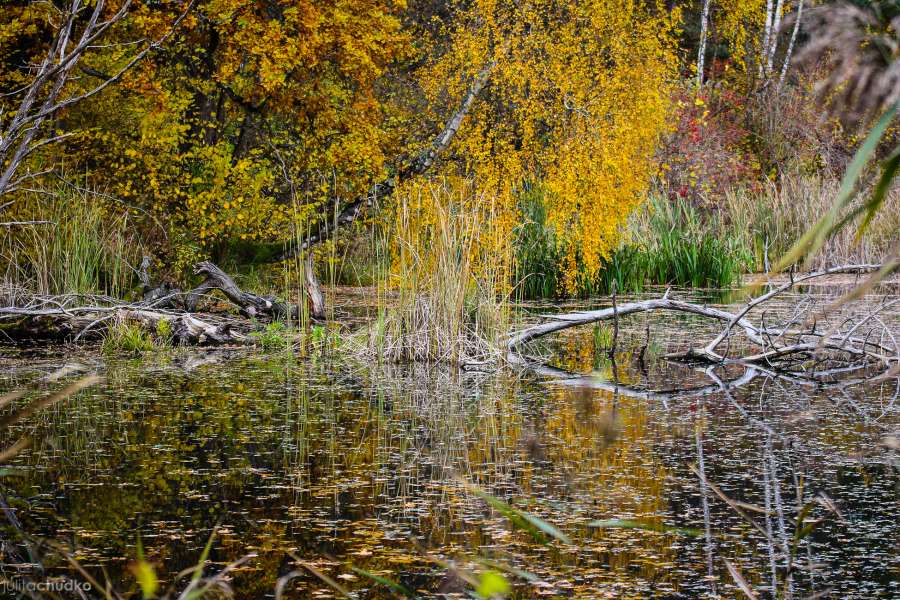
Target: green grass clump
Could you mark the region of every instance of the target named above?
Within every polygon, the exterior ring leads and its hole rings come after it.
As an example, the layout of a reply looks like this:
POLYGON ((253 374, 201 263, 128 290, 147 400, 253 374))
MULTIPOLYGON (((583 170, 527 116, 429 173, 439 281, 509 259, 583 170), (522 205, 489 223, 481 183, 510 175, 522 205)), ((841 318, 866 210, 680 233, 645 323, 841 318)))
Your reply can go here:
POLYGON ((518 295, 524 299, 555 297, 562 281, 561 257, 558 251, 554 231, 547 224, 547 214, 542 191, 539 187, 531 187, 519 197, 519 208, 523 222, 515 229, 515 250, 517 290, 518 295))
POLYGON ((725 288, 735 283, 752 264, 752 254, 737 240, 719 235, 726 229, 715 215, 702 218, 698 210, 684 200, 668 201, 656 195, 650 199, 650 211, 648 223, 640 231, 649 237, 644 250, 647 256, 645 268, 647 281, 654 284, 706 288, 725 288))
POLYGON ((101 194, 62 182, 58 187, 24 194, 10 209, 16 220, 40 222, 34 225, 0 228, 0 280, 42 294, 88 293, 122 297, 134 285, 135 275, 131 265, 139 264, 142 251, 134 236, 134 226, 128 214, 101 194))
POLYGON ((279 321, 275 321, 268 324, 261 330, 253 332, 249 335, 255 342, 259 346, 266 350, 276 350, 285 349, 291 346, 292 342, 292 338, 290 330, 285 323, 279 321))
MULTIPOLYGON (((715 214, 705 215, 684 200, 670 201, 661 196, 651 196, 645 209, 631 222, 627 237, 630 241, 622 245, 609 257, 601 261, 602 267, 595 273, 583 272, 578 281, 577 296, 608 295, 614 289, 622 293, 639 292, 649 285, 668 285, 703 288, 726 288, 734 284, 753 263, 751 251, 746 249, 742 239, 725 233, 726 229, 715 214)), ((546 211, 539 187, 522 194, 519 207, 526 221, 518 229, 515 241, 516 249, 518 293, 523 300, 561 296, 563 279, 561 257, 557 248, 556 235, 546 223, 546 211)))
POLYGON ((103 340, 102 347, 104 353, 112 355, 129 355, 136 356, 154 350, 157 346, 152 335, 140 325, 126 321, 122 321, 108 328, 103 340))

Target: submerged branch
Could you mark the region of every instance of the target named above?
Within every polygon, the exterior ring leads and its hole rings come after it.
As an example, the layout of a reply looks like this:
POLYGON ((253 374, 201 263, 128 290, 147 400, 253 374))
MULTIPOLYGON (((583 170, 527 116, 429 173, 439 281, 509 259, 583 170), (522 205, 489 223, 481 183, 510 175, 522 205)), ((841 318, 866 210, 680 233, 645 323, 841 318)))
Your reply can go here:
POLYGON ((876 315, 894 302, 878 307, 866 314, 846 321, 850 329, 842 333, 838 327, 823 333, 816 332, 816 323, 797 314, 799 307, 788 324, 778 329, 755 324, 746 317, 750 312, 802 282, 829 275, 850 273, 861 274, 880 270, 881 265, 848 265, 803 275, 749 300, 743 309, 735 313, 708 306, 671 299, 668 292, 661 298, 616 305, 604 309, 542 316, 546 321, 510 334, 506 347, 509 356, 518 357, 525 344, 538 338, 576 326, 617 319, 622 316, 644 312, 667 311, 686 313, 724 322, 725 328, 710 342, 666 358, 696 360, 713 364, 734 363, 760 366, 787 372, 797 372, 796 367, 816 357, 814 365, 804 367, 801 372, 814 379, 823 371, 819 367, 823 353, 831 362, 836 361, 844 367, 859 367, 875 364, 890 372, 900 360, 900 350, 892 333, 876 315), (719 346, 736 334, 735 329, 743 332, 750 345, 758 348, 733 359, 718 351, 719 346), (875 322, 875 326, 864 334, 854 335, 864 324, 875 322))

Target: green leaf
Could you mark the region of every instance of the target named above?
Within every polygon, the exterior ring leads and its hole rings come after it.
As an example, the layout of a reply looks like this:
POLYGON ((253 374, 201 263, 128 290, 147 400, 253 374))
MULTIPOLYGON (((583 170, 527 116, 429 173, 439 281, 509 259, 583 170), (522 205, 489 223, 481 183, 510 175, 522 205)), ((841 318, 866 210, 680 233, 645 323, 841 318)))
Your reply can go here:
POLYGON ((534 539, 540 543, 547 543, 542 533, 567 544, 572 544, 572 540, 556 527, 529 513, 515 508, 503 501, 473 486, 474 493, 493 508, 505 516, 517 527, 530 533, 534 539))
POLYGON ((408 598, 417 598, 414 592, 413 592, 401 584, 363 569, 351 566, 352 571, 375 582, 385 586, 395 592, 408 598))
POLYGON ((698 529, 678 527, 655 523, 634 520, 614 519, 596 520, 588 523, 588 527, 597 528, 612 528, 635 529, 669 533, 675 533, 695 537, 703 535, 702 531, 698 529))
POLYGON ((820 249, 829 235, 835 231, 840 213, 853 199, 858 181, 866 165, 874 153, 886 130, 897 113, 898 108, 895 103, 883 115, 869 133, 863 144, 857 151, 853 160, 846 170, 840 189, 831 209, 812 226, 788 251, 775 266, 773 270, 780 271, 793 264, 805 255, 811 255, 820 249))
POLYGON ((477 556, 472 558, 473 561, 484 566, 511 574, 530 582, 535 582, 541 579, 536 575, 513 566, 486 558, 477 556))
POLYGON ((900 166, 900 146, 894 150, 890 156, 883 161, 882 166, 882 172, 878 182, 875 187, 871 196, 864 206, 866 214, 857 231, 857 240, 859 240, 877 213, 884 201, 900 166))
POLYGON ((194 583, 200 580, 203 574, 204 566, 210 553, 213 541, 218 529, 218 524, 213 529, 209 538, 201 554, 190 582, 194 583))
POLYGON ((511 586, 505 577, 495 571, 486 571, 481 575, 479 584, 475 592, 481 597, 487 599, 497 596, 506 596, 511 590, 511 586))

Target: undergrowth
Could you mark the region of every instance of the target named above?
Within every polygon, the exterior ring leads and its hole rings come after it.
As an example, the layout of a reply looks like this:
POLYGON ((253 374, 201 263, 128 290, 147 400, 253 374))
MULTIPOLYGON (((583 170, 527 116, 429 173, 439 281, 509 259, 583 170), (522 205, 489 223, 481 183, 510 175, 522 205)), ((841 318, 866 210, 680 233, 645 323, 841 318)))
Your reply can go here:
POLYGON ((57 187, 28 193, 16 201, 13 214, 17 220, 37 222, 32 224, 0 228, 0 276, 6 283, 41 294, 102 294, 122 298, 135 282, 135 274, 131 266, 139 264, 142 251, 133 234, 133 227, 126 212, 108 206, 102 194, 60 183, 57 187))
POLYGON ((412 193, 400 195, 397 200, 389 239, 381 246, 392 248, 391 272, 382 277, 378 286, 378 315, 368 329, 362 351, 371 357, 391 362, 449 362, 457 364, 490 361, 497 357, 500 336, 507 331, 508 311, 497 295, 504 286, 503 276, 509 260, 491 251, 481 237, 490 233, 494 224, 485 198, 473 196, 471 186, 440 182, 412 193), (427 221, 423 223, 422 216, 428 214, 427 221))
MULTIPOLYGON (((595 273, 582 273, 578 281, 578 295, 585 296, 611 293, 614 288, 619 292, 639 292, 649 285, 673 285, 683 287, 724 288, 736 283, 750 262, 750 252, 738 241, 724 234, 724 228, 716 216, 704 216, 687 201, 668 202, 662 195, 653 195, 630 223, 625 242, 610 256, 602 260, 602 267, 595 273)), ((523 299, 553 297, 561 294, 562 268, 561 255, 557 252, 556 233, 546 224, 541 193, 532 191, 522 196, 521 209, 527 222, 517 230, 516 245, 518 292, 523 299)))
MULTIPOLYGON (((109 355, 127 355, 138 356, 146 352, 152 351, 167 342, 161 338, 157 339, 141 325, 124 320, 109 326, 103 338, 102 347, 103 352, 109 355)), ((163 327, 163 333, 171 336, 171 327, 163 327)))

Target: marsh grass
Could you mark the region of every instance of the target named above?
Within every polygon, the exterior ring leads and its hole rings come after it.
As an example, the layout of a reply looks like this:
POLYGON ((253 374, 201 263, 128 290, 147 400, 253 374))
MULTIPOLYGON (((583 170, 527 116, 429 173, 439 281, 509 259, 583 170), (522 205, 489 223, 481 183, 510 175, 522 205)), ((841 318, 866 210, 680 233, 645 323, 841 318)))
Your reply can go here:
POLYGON ((750 262, 749 254, 741 241, 728 234, 719 215, 714 211, 704 215, 686 200, 678 199, 670 201, 659 195, 651 195, 646 211, 638 213, 632 226, 631 237, 643 258, 633 261, 643 272, 646 281, 652 284, 702 288, 725 288, 737 282, 750 262))
POLYGON ((109 207, 101 194, 62 184, 55 188, 26 194, 10 209, 19 221, 48 221, 48 223, 0 228, 0 277, 7 284, 41 294, 88 293, 124 297, 135 281, 135 274, 131 266, 139 263, 142 252, 133 231, 128 214, 115 207, 109 207))
MULTIPOLYGON (((146 352, 152 351, 163 344, 163 339, 159 337, 159 346, 153 335, 140 325, 126 320, 122 320, 113 324, 107 328, 104 334, 102 344, 102 351, 108 355, 125 355, 138 356, 146 352)), ((171 339, 171 327, 167 334, 171 339)), ((166 334, 165 327, 163 333, 166 334)))
MULTIPOLYGON (((833 177, 806 174, 796 170, 785 174, 777 184, 769 183, 761 193, 738 188, 729 192, 721 208, 723 219, 727 224, 728 235, 750 250, 752 258, 752 269, 760 272, 765 271, 789 250, 821 216, 830 210, 840 188, 840 180, 833 177)), ((900 192, 895 189, 888 193, 888 197, 863 236, 857 238, 857 224, 863 219, 862 215, 829 238, 821 250, 809 259, 808 268, 812 270, 843 264, 879 263, 889 255, 891 248, 900 238, 900 192)))
MULTIPOLYGON (((740 240, 728 236, 717 214, 706 215, 683 199, 667 200, 663 194, 653 194, 629 222, 623 243, 607 258, 603 259, 601 268, 595 273, 583 272, 578 281, 577 296, 608 295, 615 289, 620 292, 639 292, 649 285, 675 285, 680 287, 725 288, 737 282, 750 260, 750 254, 740 240)), ((546 224, 546 215, 540 190, 531 190, 523 196, 519 207, 526 222, 516 230, 517 289, 521 298, 526 299, 553 297, 561 294, 562 262, 555 239, 556 235, 546 224)))
POLYGON ((287 349, 292 345, 293 333, 288 324, 279 321, 275 321, 265 325, 262 329, 252 332, 250 336, 263 350, 270 350, 287 349))
POLYGON ((443 181, 398 197, 390 232, 391 240, 379 240, 380 248, 391 248, 391 272, 378 283, 378 313, 368 330, 364 352, 389 362, 435 362, 466 363, 492 361, 499 356, 499 337, 507 331, 509 312, 500 296, 506 285, 506 272, 510 261, 484 241, 497 232, 489 198, 477 197, 468 183, 456 184, 443 181))

